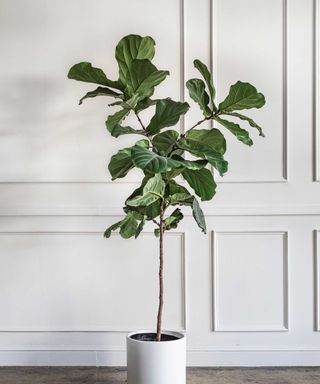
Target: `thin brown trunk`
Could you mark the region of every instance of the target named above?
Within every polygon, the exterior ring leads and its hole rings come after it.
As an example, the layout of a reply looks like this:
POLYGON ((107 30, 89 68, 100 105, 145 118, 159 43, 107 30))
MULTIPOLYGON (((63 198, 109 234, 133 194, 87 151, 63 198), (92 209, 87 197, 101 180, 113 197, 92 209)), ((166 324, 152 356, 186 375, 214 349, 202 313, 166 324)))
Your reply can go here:
POLYGON ((164 299, 163 301, 164 292, 163 271, 163 247, 164 225, 164 220, 163 218, 164 214, 163 203, 161 203, 160 210, 160 227, 159 248, 159 303, 157 319, 157 330, 156 339, 157 341, 161 341, 161 331, 162 317, 163 307, 164 299))

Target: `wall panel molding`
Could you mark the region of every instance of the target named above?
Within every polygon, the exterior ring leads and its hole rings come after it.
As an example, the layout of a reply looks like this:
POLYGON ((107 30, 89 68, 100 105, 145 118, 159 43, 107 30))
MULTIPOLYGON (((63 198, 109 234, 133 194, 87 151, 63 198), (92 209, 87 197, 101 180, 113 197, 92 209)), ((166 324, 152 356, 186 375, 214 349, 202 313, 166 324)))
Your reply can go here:
MULTIPOLYGON (((1 211, 0 218, 11 217, 36 217, 40 216, 51 217, 89 216, 96 217, 123 216, 123 206, 100 206, 100 207, 77 205, 72 207, 68 206, 51 206, 3 207, 1 211)), ((256 206, 252 205, 225 205, 206 207, 203 210, 206 216, 292 216, 320 216, 320 205, 292 205, 288 206, 284 205, 270 205, 269 204, 256 206)), ((192 216, 190 210, 181 208, 185 216, 192 216)))
POLYGON ((320 332, 320 256, 319 251, 320 253, 320 245, 319 241, 320 237, 320 230, 313 230, 314 240, 314 293, 314 330, 318 332, 320 332))
MULTIPOLYGON (((258 179, 254 178, 242 179, 230 179, 226 180, 222 179, 218 181, 222 183, 241 184, 281 183, 288 183, 288 129, 287 106, 288 80, 287 55, 287 25, 288 21, 287 6, 287 0, 281 0, 282 4, 282 34, 281 38, 282 42, 282 99, 283 106, 282 113, 282 152, 281 177, 269 178, 262 177, 258 179)), ((211 24, 210 31, 210 40, 211 50, 210 54, 211 68, 214 74, 213 68, 217 68, 217 57, 215 54, 215 49, 218 35, 216 25, 217 24, 216 17, 217 0, 210 0, 210 10, 211 14, 210 23, 211 24)), ((218 84, 218 79, 216 78, 214 83, 218 84)))
POLYGON ((289 329, 289 281, 288 258, 288 232, 284 231, 264 230, 260 231, 252 230, 247 230, 243 231, 212 231, 212 299, 213 303, 212 322, 214 332, 235 332, 239 333, 244 332, 287 332, 289 329), (258 235, 273 236, 282 236, 282 256, 283 274, 282 279, 283 309, 283 322, 277 326, 265 326, 245 327, 241 326, 237 327, 224 326, 219 319, 219 309, 217 296, 218 292, 218 269, 217 265, 219 254, 218 248, 219 236, 223 235, 231 236, 246 235, 254 236, 258 235))
MULTIPOLYGON (((181 326, 178 331, 186 332, 187 322, 187 285, 186 262, 186 234, 183 232, 170 232, 166 236, 174 237, 176 236, 179 238, 181 251, 180 257, 181 275, 181 295, 182 299, 181 306, 182 313, 181 314, 181 326)), ((107 327, 97 327, 93 328, 83 328, 79 329, 65 328, 54 328, 56 329, 48 328, 39 329, 19 328, 5 328, 0 329, 0 333, 57 333, 65 332, 76 333, 98 333, 102 332, 113 333, 128 333, 133 331, 135 329, 115 327, 111 328, 107 327)), ((103 232, 97 231, 84 231, 73 230, 69 231, 0 231, 0 241, 2 236, 41 236, 45 235, 56 236, 74 236, 72 235, 81 236, 103 236, 103 232)), ((142 235, 154 236, 153 232, 142 231, 142 235)), ((121 236, 117 233, 113 233, 112 236, 121 236)))

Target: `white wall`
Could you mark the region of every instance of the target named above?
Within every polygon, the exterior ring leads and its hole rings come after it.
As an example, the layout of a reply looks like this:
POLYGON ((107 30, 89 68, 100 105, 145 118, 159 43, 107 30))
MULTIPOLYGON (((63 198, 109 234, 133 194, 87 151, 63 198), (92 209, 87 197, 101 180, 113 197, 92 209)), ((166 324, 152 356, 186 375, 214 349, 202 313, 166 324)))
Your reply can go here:
MULTIPOLYGON (((319 44, 320 0, 211 0, 116 0, 0 0, 0 130, 0 365, 125 365, 125 333, 130 330, 154 327, 157 292, 157 247, 149 226, 139 240, 122 241, 117 234, 108 240, 102 238, 103 229, 121 216, 122 202, 139 180, 141 174, 132 172, 126 179, 111 184, 106 166, 111 155, 135 139, 113 139, 103 126, 108 112, 103 98, 88 101, 80 108, 76 102, 91 86, 67 80, 66 75, 71 64, 84 60, 103 68, 112 77, 118 76, 113 48, 120 38, 130 32, 153 36, 157 43, 156 64, 161 68, 170 70, 171 76, 159 89, 159 95, 181 100, 185 95, 183 85, 185 80, 196 75, 192 62, 195 57, 213 65, 220 100, 224 97, 230 84, 239 79, 254 83, 266 96, 267 104, 264 110, 250 113, 263 125, 267 138, 263 140, 253 133, 255 144, 250 150, 228 135, 230 171, 220 182, 216 199, 204 205, 210 235, 205 236, 198 231, 189 213, 179 230, 168 235, 166 241, 166 286, 165 327, 186 331, 188 336, 188 360, 190 365, 320 365, 320 266, 319 262, 320 236, 320 160, 319 107, 315 97, 319 88, 319 44)), ((199 114, 195 106, 180 128, 186 128, 198 120, 199 114)))

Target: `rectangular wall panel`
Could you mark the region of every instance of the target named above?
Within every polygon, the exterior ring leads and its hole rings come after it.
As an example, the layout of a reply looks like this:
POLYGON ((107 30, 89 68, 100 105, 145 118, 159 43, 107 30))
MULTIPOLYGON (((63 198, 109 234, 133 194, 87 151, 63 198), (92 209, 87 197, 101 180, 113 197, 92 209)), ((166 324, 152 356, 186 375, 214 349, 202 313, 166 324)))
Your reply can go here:
POLYGON ((315 330, 319 332, 320 330, 320 230, 315 230, 314 233, 314 253, 315 251, 314 258, 314 283, 315 289, 314 308, 315 330))
MULTIPOLYGON (((229 173, 220 180, 224 182, 268 182, 285 181, 286 177, 286 92, 286 0, 213 0, 213 11, 212 45, 213 67, 217 89, 217 100, 222 102, 228 93, 229 87, 239 80, 253 84, 266 98, 266 106, 261 110, 244 110, 236 111, 254 118, 258 124, 262 126, 267 138, 266 140, 258 136, 258 132, 240 120, 240 126, 250 131, 254 144, 250 149, 221 127, 225 133, 229 143, 226 158, 230 161, 229 173)), ((235 121, 232 117, 224 116, 225 119, 235 121)))
POLYGON ((249 331, 284 331, 288 329, 288 296, 287 287, 288 281, 287 272, 287 237, 285 232, 216 232, 214 236, 213 266, 214 318, 214 331, 230 331, 234 332, 249 331))
MULTIPOLYGON (((155 329, 158 292, 158 252, 157 241, 153 234, 144 233, 137 241, 133 239, 125 241, 116 234, 107 240, 99 233, 82 232, 74 233, 52 232, 54 233, 0 233, 0 306, 1 310, 0 331, 127 331, 135 329, 155 329)), ((184 250, 182 234, 170 234, 165 241, 166 284, 165 299, 165 324, 173 329, 181 329, 185 328, 184 250)))

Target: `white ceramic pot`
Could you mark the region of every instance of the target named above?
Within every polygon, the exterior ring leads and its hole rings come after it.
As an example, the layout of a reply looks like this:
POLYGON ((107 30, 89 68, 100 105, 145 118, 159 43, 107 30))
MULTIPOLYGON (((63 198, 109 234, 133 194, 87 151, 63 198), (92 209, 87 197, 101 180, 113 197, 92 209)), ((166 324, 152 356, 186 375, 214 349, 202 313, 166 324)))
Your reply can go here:
POLYGON ((140 331, 131 333, 127 337, 127 380, 128 384, 186 384, 186 336, 177 332, 163 331, 164 335, 172 336, 176 338, 175 340, 156 342, 158 341, 143 341, 135 339, 135 335, 155 333, 151 331, 140 331))

